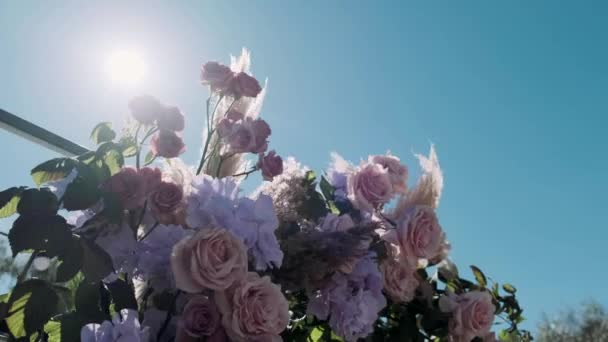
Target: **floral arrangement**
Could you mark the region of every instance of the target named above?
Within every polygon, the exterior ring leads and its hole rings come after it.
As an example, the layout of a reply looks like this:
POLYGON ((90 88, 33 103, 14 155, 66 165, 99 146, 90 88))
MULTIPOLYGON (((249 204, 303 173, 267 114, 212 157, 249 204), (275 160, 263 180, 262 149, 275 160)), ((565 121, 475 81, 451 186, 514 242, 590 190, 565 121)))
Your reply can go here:
POLYGON ((259 117, 266 91, 250 71, 250 53, 246 50, 228 66, 212 61, 202 65, 201 82, 209 88, 200 162, 190 168, 178 157, 186 150, 181 135, 186 123, 180 110, 147 95, 130 100, 131 119, 119 138, 108 122, 97 125, 90 136, 98 148, 75 158, 56 158, 40 164, 30 172, 37 187, 13 187, 0 193, 0 217, 19 214, 7 236, 14 256, 29 253, 29 259, 11 292, 0 297, 0 329, 16 341, 439 341, 531 341, 530 333, 517 327, 523 318, 513 285, 492 283, 477 267, 471 266, 476 281, 464 280, 448 256, 451 248, 436 212, 443 186, 442 172, 433 146, 428 156, 418 155, 422 172, 416 184, 408 188, 408 168, 393 154, 373 155, 356 166, 336 154, 321 177, 292 158, 284 159, 269 147, 270 125, 259 117), (264 182, 248 197, 241 192, 238 185, 254 172, 260 172, 264 182), (496 321, 506 324, 496 337, 493 328, 496 321))

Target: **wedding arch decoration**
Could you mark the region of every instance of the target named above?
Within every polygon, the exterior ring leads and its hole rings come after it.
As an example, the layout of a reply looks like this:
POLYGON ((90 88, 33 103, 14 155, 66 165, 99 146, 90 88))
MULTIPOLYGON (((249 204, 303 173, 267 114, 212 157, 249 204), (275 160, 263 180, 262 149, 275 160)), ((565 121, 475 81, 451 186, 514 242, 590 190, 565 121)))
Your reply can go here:
POLYGON ((263 341, 532 341, 530 333, 517 327, 523 318, 514 285, 496 283, 473 265, 474 281, 462 278, 449 256, 448 231, 441 226, 436 212, 443 188, 443 176, 433 145, 428 156, 417 154, 422 174, 414 184, 408 184, 408 167, 391 153, 372 155, 355 165, 333 152, 328 168, 318 175, 292 157, 284 159, 269 147, 270 125, 260 117, 266 90, 250 72, 250 53, 244 49, 239 57, 232 57, 230 65, 210 61, 201 66, 201 83, 209 89, 200 160, 192 167, 183 162, 185 118, 179 109, 144 94, 129 101, 130 117, 124 130, 118 135, 107 121, 96 126, 90 136, 97 149, 74 158, 55 158, 35 166, 30 173, 36 186, 15 186, 0 192, 0 217, 17 216, 7 236, 13 255, 30 255, 12 290, 0 298, 0 330, 16 341, 263 341), (239 186, 250 174, 259 172, 264 180, 251 195, 243 194, 239 186), (36 260, 46 260, 48 268, 43 273, 29 270, 36 260))

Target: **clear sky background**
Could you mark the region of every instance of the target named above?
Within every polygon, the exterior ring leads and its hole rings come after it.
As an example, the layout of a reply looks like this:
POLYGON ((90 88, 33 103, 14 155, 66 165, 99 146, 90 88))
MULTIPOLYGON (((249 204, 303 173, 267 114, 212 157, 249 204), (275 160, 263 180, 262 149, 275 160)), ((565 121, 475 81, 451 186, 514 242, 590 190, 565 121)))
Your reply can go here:
MULTIPOLYGON (((526 328, 533 328, 543 311, 552 312, 592 297, 608 304, 606 263, 608 234, 606 131, 608 124, 607 86, 608 82, 608 7, 602 1, 443 1, 273 1, 119 2, 1 1, 0 10, 0 106, 79 143, 87 145, 90 130, 98 121, 124 122, 129 97, 142 93, 154 94, 166 103, 178 105, 187 115, 185 160, 194 165, 199 154, 206 91, 198 84, 200 63, 209 60, 228 60, 229 53, 237 54, 243 45, 253 50, 253 73, 261 79, 269 77, 269 94, 262 115, 272 126, 271 146, 283 155, 293 155, 307 165, 320 171, 327 165, 330 151, 337 151, 353 161, 390 150, 409 164, 413 174, 418 174, 413 152, 427 152, 430 141, 436 144, 447 184, 438 214, 453 246, 452 257, 463 269, 474 263, 494 279, 515 284, 528 318, 526 328), (149 67, 146 78, 138 87, 123 87, 109 82, 103 66, 111 52, 122 48, 138 51, 149 67)), ((3 153, 0 186, 31 185, 29 169, 56 154, 0 131, 0 145, 3 153)), ((5 232, 9 221, 0 224, 5 232)))

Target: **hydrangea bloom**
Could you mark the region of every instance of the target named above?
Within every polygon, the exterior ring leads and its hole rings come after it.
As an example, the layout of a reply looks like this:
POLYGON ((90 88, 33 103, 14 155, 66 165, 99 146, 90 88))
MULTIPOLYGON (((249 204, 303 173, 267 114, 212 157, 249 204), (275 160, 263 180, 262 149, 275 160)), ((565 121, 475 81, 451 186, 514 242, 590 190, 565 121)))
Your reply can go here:
POLYGON ((149 341, 149 328, 141 326, 138 319, 138 313, 136 310, 124 309, 115 314, 111 321, 105 321, 101 324, 93 323, 85 325, 81 330, 80 340, 84 342, 145 342, 149 341))
POLYGON ((374 260, 374 256, 371 252, 365 257, 360 259, 351 273, 347 275, 339 272, 335 274, 326 286, 309 298, 308 312, 323 320, 329 318, 329 323, 332 329, 347 341, 355 341, 368 335, 373 331, 373 324, 378 318, 379 311, 386 306, 386 300, 382 293, 382 277, 374 260))

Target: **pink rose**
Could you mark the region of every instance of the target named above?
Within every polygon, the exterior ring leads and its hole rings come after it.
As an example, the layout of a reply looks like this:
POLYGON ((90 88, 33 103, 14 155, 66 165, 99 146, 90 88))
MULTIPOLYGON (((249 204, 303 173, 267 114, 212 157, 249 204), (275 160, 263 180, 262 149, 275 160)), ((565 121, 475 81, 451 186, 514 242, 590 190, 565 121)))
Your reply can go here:
POLYGON ((260 277, 257 273, 249 272, 246 278, 237 283, 232 287, 223 292, 216 292, 216 302, 223 316, 222 323, 229 337, 235 341, 282 341, 279 335, 287 326, 290 318, 288 304, 278 285, 272 283, 268 276, 260 277))
POLYGON ((265 121, 261 119, 255 119, 247 118, 239 119, 238 112, 230 113, 218 123, 218 134, 228 146, 231 153, 243 153, 247 152, 254 153, 264 153, 269 145, 267 140, 271 133, 271 129, 265 121))
POLYGON ((184 116, 181 112, 178 107, 165 107, 159 116, 157 120, 157 124, 160 129, 171 131, 183 131, 185 127, 185 120, 184 116))
POLYGON ((162 181, 162 173, 160 169, 156 168, 146 167, 142 167, 138 172, 143 179, 146 186, 146 192, 148 195, 156 190, 160 185, 162 181))
POLYGON ((264 180, 271 181, 273 180, 273 178, 283 173, 283 161, 281 157, 273 150, 265 156, 262 154, 259 155, 259 159, 257 164, 257 168, 260 169, 264 180))
POLYGON ((391 180, 387 170, 378 164, 372 163, 366 163, 356 171, 348 175, 347 180, 348 197, 352 204, 358 209, 363 211, 372 212, 388 202, 393 197, 394 193, 391 180))
POLYGON ((245 276, 247 271, 247 253, 245 245, 228 230, 216 228, 209 228, 201 230, 191 237, 178 242, 173 248, 171 259, 171 264, 177 287, 187 292, 196 293, 205 289, 224 290, 245 276))
POLYGON ((171 214, 178 210, 182 204, 183 194, 183 188, 171 182, 161 182, 154 192, 151 194, 149 203, 150 203, 152 211, 158 216, 165 214, 171 214))
POLYGON ((401 164, 399 158, 388 154, 386 155, 378 155, 370 157, 369 160, 372 163, 376 163, 382 165, 388 172, 389 177, 393 186, 394 191, 402 193, 406 193, 407 189, 407 183, 408 171, 407 167, 401 164))
POLYGON ((476 337, 486 338, 490 334, 490 330, 494 321, 495 307, 492 302, 492 298, 489 292, 485 291, 473 291, 458 295, 449 292, 447 296, 440 297, 439 306, 443 312, 448 312, 452 314, 449 324, 449 333, 453 340, 459 342, 471 341, 476 337))
POLYGON ((197 295, 189 300, 183 311, 180 323, 187 334, 193 337, 207 337, 215 334, 220 326, 221 317, 217 307, 213 301, 207 297, 202 295, 197 295))
POLYGON ((401 252, 409 255, 428 260, 435 259, 442 254, 445 242, 445 234, 439 224, 435 212, 431 207, 423 206, 417 206, 410 209, 404 219, 397 224, 396 230, 398 243, 401 248, 401 252))
POLYGON ((224 90, 228 88, 232 79, 234 75, 230 68, 224 65, 217 62, 208 62, 203 65, 201 71, 201 80, 203 84, 208 84, 212 88, 218 90, 224 90))
POLYGON ((416 260, 400 254, 393 248, 389 247, 389 255, 379 266, 383 279, 383 284, 386 294, 394 301, 400 303, 407 303, 415 297, 417 289, 419 285, 419 281, 416 274, 416 260))
POLYGON ((151 96, 145 95, 135 97, 130 100, 128 105, 131 111, 132 116, 140 123, 146 125, 151 125, 159 116, 163 112, 163 107, 159 100, 151 96))
POLYGON ((174 132, 165 130, 161 130, 161 131, 152 137, 151 142, 151 151, 157 156, 168 158, 174 158, 182 154, 185 150, 185 146, 183 141, 181 137, 174 132))
POLYGON ((124 208, 130 210, 143 207, 146 197, 146 186, 144 178, 141 176, 135 168, 125 167, 123 169, 105 181, 101 187, 103 191, 114 193, 118 198, 124 208))
POLYGON ((239 72, 230 82, 230 92, 236 97, 246 96, 247 97, 256 97, 260 93, 262 89, 258 81, 253 77, 244 72, 239 72))

